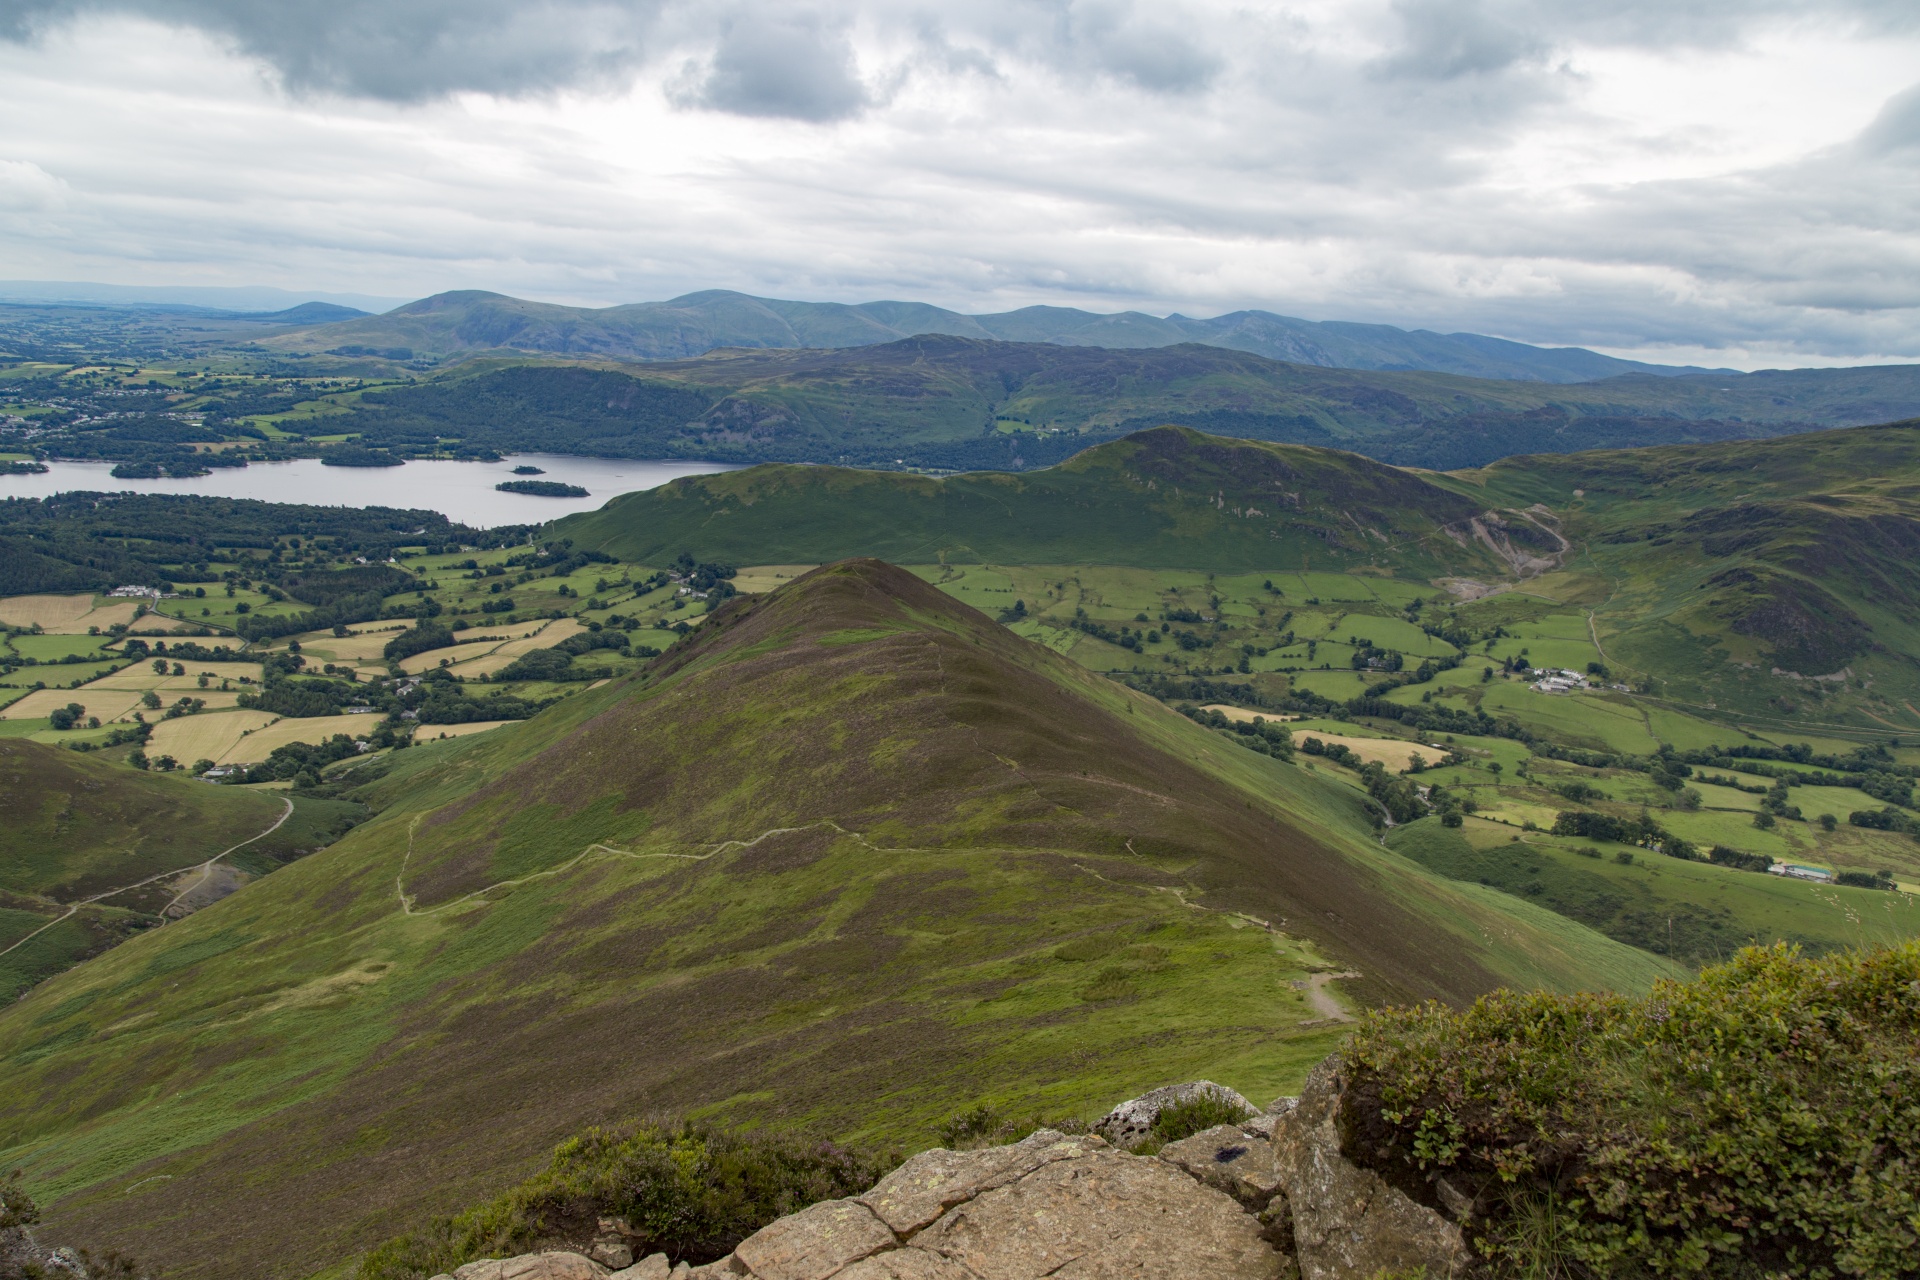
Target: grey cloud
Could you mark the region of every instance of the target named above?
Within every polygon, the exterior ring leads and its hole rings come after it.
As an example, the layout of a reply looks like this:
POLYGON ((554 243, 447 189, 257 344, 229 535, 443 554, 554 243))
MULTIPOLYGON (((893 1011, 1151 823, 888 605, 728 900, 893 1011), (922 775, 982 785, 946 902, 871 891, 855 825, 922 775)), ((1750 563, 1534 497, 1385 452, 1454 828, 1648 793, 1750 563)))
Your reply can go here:
POLYGON ((1538 34, 1479 0, 1397 0, 1394 9, 1403 31, 1404 42, 1384 64, 1392 72, 1444 80, 1462 77, 1495 75, 1522 63, 1541 61, 1551 46, 1538 34))
MULTIPOLYGON (((826 131, 789 154, 669 111, 650 93, 572 113, 544 104, 292 104, 263 89, 255 65, 210 54, 200 39, 98 21, 28 49, 0 43, 0 119, 19 121, 0 145, 0 249, 20 276, 165 280, 183 275, 397 292, 474 287, 613 303, 710 287, 850 301, 901 295, 979 311, 1046 301, 1212 314, 1242 306, 1630 350, 1726 345, 1841 356, 1920 353, 1920 85, 1890 101, 1864 133, 1803 163, 1732 171, 1707 140, 1700 180, 1595 182, 1499 171, 1506 139, 1525 127, 1532 146, 1608 142, 1560 65, 1562 51, 1617 39, 1713 41, 1781 15, 1829 16, 1853 33, 1900 17, 1862 4, 1719 3, 1740 21, 1718 25, 1701 0, 1654 3, 1557 0, 1404 0, 1354 41, 1324 40, 1279 7, 1060 0, 724 0, 724 7, 550 0, 524 8, 337 0, 324 18, 310 0, 247 7, 244 31, 215 0, 112 0, 126 11, 208 29, 280 67, 290 83, 403 99, 466 86, 514 93, 598 75, 659 81, 690 60, 675 101, 715 111, 829 121, 898 104, 870 127, 826 131)), ((0 1, 0 14, 19 34, 106 0, 0 1)))
POLYGON ((756 13, 736 19, 723 34, 705 77, 686 102, 746 116, 784 117, 823 123, 855 115, 869 104, 869 93, 859 78, 848 36, 814 16, 756 13))
POLYGON ((205 31, 272 65, 292 89, 336 92, 397 101, 419 100, 465 90, 511 93, 548 90, 615 76, 641 60, 645 35, 659 12, 660 0, 315 0, 0 0, 0 33, 16 40, 28 39, 63 21, 97 13, 124 13, 205 31))
POLYGON ((1868 152, 1883 153, 1920 147, 1920 84, 1893 98, 1861 136, 1860 143, 1868 152))
POLYGON ((1206 87, 1222 67, 1222 59, 1164 20, 1144 18, 1132 4, 1081 4, 1075 9, 1068 39, 1084 47, 1093 64, 1101 70, 1155 92, 1186 93, 1206 87))

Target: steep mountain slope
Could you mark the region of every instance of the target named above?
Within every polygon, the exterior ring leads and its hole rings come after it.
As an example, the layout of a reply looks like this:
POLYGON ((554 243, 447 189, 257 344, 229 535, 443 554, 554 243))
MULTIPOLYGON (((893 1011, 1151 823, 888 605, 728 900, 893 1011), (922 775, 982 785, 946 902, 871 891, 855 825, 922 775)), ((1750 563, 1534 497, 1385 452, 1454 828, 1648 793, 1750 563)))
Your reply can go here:
MULTIPOLYGON (((1452 572, 1491 573, 1501 566, 1471 524, 1484 508, 1463 493, 1414 474, 1339 451, 1226 439, 1166 426, 1091 448, 1059 466, 1026 474, 974 473, 941 479, 838 468, 769 466, 680 479, 657 489, 620 496, 596 512, 570 517, 551 527, 578 545, 645 562, 670 560, 682 551, 731 563, 813 562, 851 555, 876 555, 903 562, 1091 563, 1228 570, 1377 567, 1427 577, 1452 572)), ((1515 519, 1494 545, 1551 551, 1558 543, 1551 533, 1515 519)))
POLYGON ((1203 1072, 1257 1094, 1289 1086, 1337 1033, 1309 1001, 1310 972, 1357 971, 1347 991, 1367 998, 1468 997, 1495 984, 1641 987, 1663 964, 1480 887, 1440 881, 1372 843, 1353 794, 1241 748, 1010 633, 902 571, 871 561, 834 565, 718 614, 645 676, 584 693, 515 728, 405 754, 377 788, 382 814, 338 844, 197 915, 59 977, 0 1015, 0 1161, 25 1167, 60 1239, 138 1247, 177 1277, 305 1276, 408 1223, 488 1194, 580 1126, 669 1108, 884 1141, 925 1141, 941 1118, 984 1098, 1017 1112, 1097 1110, 1118 1095, 1203 1072))
POLYGON ((244 841, 251 841, 223 875, 241 878, 262 873, 329 841, 350 823, 354 805, 306 800, 297 816, 286 813, 286 799, 129 769, 60 748, 18 739, 0 739, 0 1001, 162 920, 159 913, 187 887, 166 873, 185 871, 244 841))
POLYGON ((357 412, 316 420, 327 433, 362 432, 370 442, 419 451, 451 437, 473 446, 628 456, 1016 469, 1058 461, 1092 441, 1167 422, 1248 438, 1355 448, 1389 462, 1442 468, 1479 465, 1512 453, 1732 439, 1887 420, 1920 413, 1920 367, 1796 371, 1739 378, 1633 376, 1568 386, 1464 378, 1446 374, 1325 369, 1197 344, 1130 350, 923 336, 879 345, 829 350, 734 350, 635 368, 484 359, 422 384, 367 392, 357 412))
POLYGON ((1659 374, 1701 371, 1612 358, 1579 348, 1542 348, 1480 335, 1407 331, 1385 325, 1309 322, 1253 309, 1202 320, 1174 314, 1163 319, 1136 312, 1101 314, 1070 308, 1037 306, 1000 314, 966 315, 922 303, 885 301, 854 305, 770 299, 711 289, 664 301, 592 309, 543 304, 481 291, 455 291, 409 303, 388 313, 274 339, 266 345, 290 351, 319 352, 341 348, 407 348, 412 355, 441 359, 497 349, 646 360, 687 358, 718 348, 806 348, 866 346, 924 334, 1115 348, 1160 347, 1195 341, 1302 364, 1344 368, 1432 370, 1476 377, 1559 383, 1637 372, 1659 374))

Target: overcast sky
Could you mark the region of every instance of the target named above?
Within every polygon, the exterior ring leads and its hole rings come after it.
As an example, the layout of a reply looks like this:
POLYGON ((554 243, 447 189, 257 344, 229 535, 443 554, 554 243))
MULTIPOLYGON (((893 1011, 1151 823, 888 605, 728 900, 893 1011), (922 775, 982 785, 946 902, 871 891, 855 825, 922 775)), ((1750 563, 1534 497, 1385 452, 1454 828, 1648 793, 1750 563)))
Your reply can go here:
POLYGON ((407 297, 463 287, 598 306, 715 287, 818 300, 920 299, 977 313, 1038 302, 1207 315, 1239 308, 1477 332, 1666 360, 1756 366, 1920 358, 1920 0, 1161 0, 790 0, 0 0, 0 277, 176 285, 262 285, 407 297))

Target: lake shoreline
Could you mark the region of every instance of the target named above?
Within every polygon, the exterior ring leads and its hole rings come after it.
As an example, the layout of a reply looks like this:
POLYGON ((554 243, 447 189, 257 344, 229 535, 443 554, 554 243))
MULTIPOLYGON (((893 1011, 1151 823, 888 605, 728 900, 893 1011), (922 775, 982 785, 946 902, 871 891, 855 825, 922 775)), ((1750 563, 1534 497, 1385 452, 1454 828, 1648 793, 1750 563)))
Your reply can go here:
POLYGON ((560 454, 527 453, 502 456, 499 460, 415 459, 402 465, 376 468, 328 466, 316 458, 250 463, 244 468, 215 468, 208 475, 190 477, 116 478, 112 462, 48 459, 45 473, 0 475, 0 498, 46 498, 72 492, 176 494, 329 506, 429 509, 474 528, 541 523, 601 506, 621 494, 651 489, 681 477, 738 469, 739 464, 685 460, 612 459, 560 454), (499 491, 495 485, 513 479, 515 467, 538 466, 544 479, 585 489, 585 497, 554 497, 499 491))

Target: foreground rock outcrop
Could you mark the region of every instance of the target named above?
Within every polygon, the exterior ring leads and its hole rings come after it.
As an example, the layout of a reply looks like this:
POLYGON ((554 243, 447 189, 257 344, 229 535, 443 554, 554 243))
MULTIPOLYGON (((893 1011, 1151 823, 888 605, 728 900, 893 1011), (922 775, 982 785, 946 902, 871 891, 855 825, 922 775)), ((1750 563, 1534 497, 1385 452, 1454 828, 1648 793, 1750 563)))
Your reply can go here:
MULTIPOLYGON (((1344 1157, 1337 1132, 1342 1080, 1336 1058, 1314 1070, 1300 1098, 1282 1098, 1265 1112, 1168 1144, 1153 1155, 1133 1155, 1096 1134, 1075 1137, 1044 1129, 1011 1146, 970 1151, 930 1150, 913 1157, 861 1196, 818 1203, 767 1225, 720 1260, 693 1268, 658 1254, 632 1262, 624 1245, 597 1241, 588 1255, 552 1252, 467 1264, 451 1280, 970 1280, 1295 1280, 1371 1280, 1380 1273, 1424 1273, 1432 1280, 1463 1274, 1470 1258, 1458 1226, 1344 1157)), ((1202 1096, 1245 1102, 1223 1086, 1200 1082, 1158 1091, 1117 1107, 1099 1127, 1138 1141, 1149 1135, 1157 1109, 1202 1096)))
POLYGON ((1338 1123, 1344 1081, 1338 1056, 1326 1059, 1311 1072, 1299 1098, 1278 1103, 1272 1148, 1279 1178, 1290 1200, 1296 1257, 1305 1280, 1340 1280, 1422 1270, 1436 1280, 1466 1271, 1470 1257, 1459 1227, 1434 1210, 1420 1204, 1342 1154, 1338 1123))

